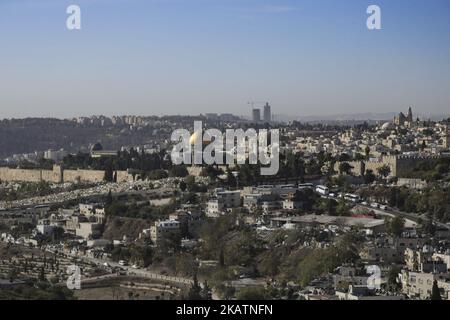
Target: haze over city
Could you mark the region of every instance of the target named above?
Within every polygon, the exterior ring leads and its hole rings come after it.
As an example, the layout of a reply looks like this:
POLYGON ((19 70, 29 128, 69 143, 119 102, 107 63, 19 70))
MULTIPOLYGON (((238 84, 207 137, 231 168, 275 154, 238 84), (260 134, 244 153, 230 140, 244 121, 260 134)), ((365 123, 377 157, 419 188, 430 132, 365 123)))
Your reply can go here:
POLYGON ((276 113, 295 116, 344 114, 375 112, 386 113, 412 106, 420 114, 444 114, 449 108, 450 66, 450 22, 448 18, 450 3, 444 0, 427 1, 423 0, 377 1, 382 13, 382 30, 368 30, 366 25, 368 1, 308 1, 216 0, 119 1, 3 0, 0 4, 0 117, 67 117, 97 114, 113 115, 118 114, 158 115, 167 114, 196 114, 210 112, 226 112, 250 116, 251 110, 248 101, 270 101, 276 113), (65 28, 67 6, 73 3, 79 4, 82 14, 82 30, 70 31, 65 28))

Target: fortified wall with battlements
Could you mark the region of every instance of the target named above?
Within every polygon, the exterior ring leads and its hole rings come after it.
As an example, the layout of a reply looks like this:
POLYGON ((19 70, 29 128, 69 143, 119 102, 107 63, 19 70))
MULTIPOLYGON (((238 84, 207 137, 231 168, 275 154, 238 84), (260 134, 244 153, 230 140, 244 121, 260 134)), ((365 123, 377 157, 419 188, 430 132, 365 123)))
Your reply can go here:
MULTIPOLYGON (((390 176, 395 177, 403 177, 406 173, 409 168, 414 165, 419 161, 427 160, 436 159, 443 157, 442 155, 428 155, 424 156, 420 155, 387 155, 379 158, 370 160, 362 161, 352 161, 346 162, 352 167, 351 171, 352 175, 357 176, 361 176, 365 174, 368 170, 372 170, 373 174, 377 174, 379 169, 384 166, 388 166, 390 169, 390 176)), ((339 174, 342 174, 339 169, 341 162, 336 162, 333 170, 339 174)))
MULTIPOLYGON (((53 170, 37 169, 13 169, 5 167, 0 167, 0 181, 17 182, 40 182, 42 181, 54 183, 75 182, 100 182, 104 181, 105 171, 101 170, 84 170, 80 169, 76 170, 66 169, 59 165, 54 165, 53 170)), ((117 182, 130 182, 134 181, 133 175, 126 171, 117 171, 117 182)))

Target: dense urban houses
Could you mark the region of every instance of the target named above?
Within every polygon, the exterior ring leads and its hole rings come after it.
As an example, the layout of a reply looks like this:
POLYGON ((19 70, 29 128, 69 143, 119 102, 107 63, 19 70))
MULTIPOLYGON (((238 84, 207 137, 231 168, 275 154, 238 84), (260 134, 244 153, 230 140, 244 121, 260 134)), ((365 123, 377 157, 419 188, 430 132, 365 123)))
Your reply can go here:
POLYGON ((450 299, 450 181, 449 118, 440 121, 422 120, 413 116, 412 108, 391 120, 324 123, 275 122, 270 104, 259 107, 253 103, 251 118, 247 119, 228 114, 207 114, 196 117, 141 117, 135 116, 109 117, 85 117, 63 121, 57 124, 99 132, 88 144, 78 144, 74 130, 73 142, 35 151, 30 148, 4 155, 0 172, 0 286, 17 294, 34 283, 64 284, 69 276, 65 270, 75 263, 82 268, 81 289, 64 293, 70 298, 84 298, 94 289, 105 297, 115 299, 124 298, 123 288, 127 288, 126 298, 179 299, 200 298, 231 299, 356 300, 423 300, 450 299), (232 129, 255 126, 280 129, 279 170, 275 176, 259 175, 261 164, 248 164, 249 152, 237 155, 235 150, 220 150, 219 154, 232 154, 245 162, 230 164, 173 164, 170 155, 175 142, 170 139, 171 132, 179 127, 190 130, 190 144, 200 143, 202 153, 213 144, 213 139, 205 140, 201 132, 193 132, 195 119, 203 122, 205 131, 209 128, 232 129), (116 134, 121 145, 109 143, 104 134, 116 134), (147 141, 133 139, 135 130, 145 133, 147 141))

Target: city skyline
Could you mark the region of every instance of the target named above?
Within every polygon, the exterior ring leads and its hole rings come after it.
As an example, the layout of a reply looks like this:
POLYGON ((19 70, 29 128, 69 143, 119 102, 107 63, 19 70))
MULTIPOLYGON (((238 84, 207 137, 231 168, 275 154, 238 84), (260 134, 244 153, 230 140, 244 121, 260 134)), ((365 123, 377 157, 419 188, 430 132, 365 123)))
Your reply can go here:
MULTIPOLYGON (((309 305, 308 301, 377 301, 450 301, 450 0, 0 0, 0 301, 111 301, 118 306, 122 301, 146 303, 146 314, 204 318, 269 315, 309 305)), ((11 315, 23 310, 14 303, 11 315)), ((32 312, 37 315, 39 304, 33 303, 32 312)), ((123 318, 132 314, 121 307, 123 318)), ((105 314, 110 308, 95 308, 105 314)), ((63 314, 51 308, 55 317, 63 314)))
POLYGON ((157 1, 134 1, 131 7, 127 1, 53 1, 24 1, 3 1, 0 5, 0 68, 0 102, 1 118, 46 117, 66 118, 102 114, 109 116, 122 114, 143 115, 226 113, 251 116, 251 108, 246 102, 254 100, 270 101, 274 114, 294 116, 375 113, 387 113, 412 106, 418 114, 445 114, 449 108, 450 96, 447 89, 450 85, 450 46, 446 40, 450 34, 450 23, 446 17, 450 4, 446 1, 357 1, 347 2, 325 1, 220 1, 193 0, 188 3, 179 0, 157 1), (65 28, 66 7, 75 2, 82 9, 82 30, 70 31, 65 28), (370 3, 379 5, 382 13, 382 30, 367 30, 367 7, 370 3))

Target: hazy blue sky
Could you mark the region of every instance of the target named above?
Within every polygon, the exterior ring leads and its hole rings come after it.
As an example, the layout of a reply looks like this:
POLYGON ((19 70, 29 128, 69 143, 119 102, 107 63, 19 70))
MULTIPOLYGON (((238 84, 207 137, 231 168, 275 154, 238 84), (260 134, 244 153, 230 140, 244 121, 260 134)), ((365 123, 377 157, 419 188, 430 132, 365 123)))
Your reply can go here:
POLYGON ((0 118, 34 116, 65 117, 96 114, 195 114, 207 112, 232 112, 238 114, 250 114, 247 101, 269 100, 276 113, 302 116, 342 113, 384 112, 406 110, 410 104, 421 113, 441 113, 450 111, 450 1, 442 0, 227 0, 0 0, 0 118), (382 10, 382 31, 369 31, 366 27, 366 9, 369 4, 378 4, 382 10), (78 4, 82 10, 82 31, 66 30, 66 9, 69 4, 78 4))

